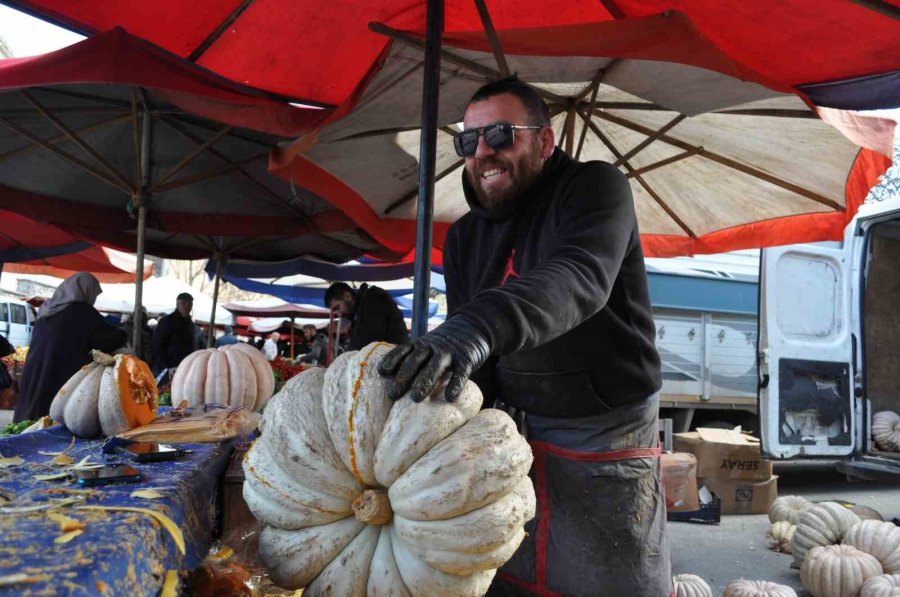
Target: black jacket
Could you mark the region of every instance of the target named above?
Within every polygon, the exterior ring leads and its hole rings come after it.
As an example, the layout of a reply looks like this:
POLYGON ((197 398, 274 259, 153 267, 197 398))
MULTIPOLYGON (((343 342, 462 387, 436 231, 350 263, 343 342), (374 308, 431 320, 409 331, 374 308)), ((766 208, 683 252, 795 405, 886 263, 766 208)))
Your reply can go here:
POLYGON ((409 335, 401 311, 388 293, 377 286, 369 286, 364 283, 356 292, 356 307, 351 328, 349 350, 359 350, 372 342, 383 341, 395 344, 404 344, 409 342, 409 335))
POLYGON ((57 392, 72 375, 91 361, 91 350, 96 349, 110 353, 126 344, 126 333, 107 323, 94 307, 85 303, 73 303, 52 316, 38 319, 34 326, 27 359, 19 385, 19 395, 13 419, 17 422, 41 417, 48 414, 50 405, 57 392))
POLYGON ((655 331, 640 240, 630 187, 625 176, 610 164, 601 162, 579 163, 557 148, 536 182, 516 204, 501 212, 482 209, 464 175, 464 192, 472 210, 451 226, 445 243, 444 262, 450 315, 462 315, 490 339, 495 357, 473 377, 488 398, 498 399, 532 413, 556 418, 596 415, 616 406, 647 398, 661 387, 659 356, 654 345, 655 331))
POLYGON ((158 375, 163 369, 177 367, 183 359, 197 349, 197 329, 191 318, 182 316, 177 310, 160 319, 153 336, 153 372, 158 375))

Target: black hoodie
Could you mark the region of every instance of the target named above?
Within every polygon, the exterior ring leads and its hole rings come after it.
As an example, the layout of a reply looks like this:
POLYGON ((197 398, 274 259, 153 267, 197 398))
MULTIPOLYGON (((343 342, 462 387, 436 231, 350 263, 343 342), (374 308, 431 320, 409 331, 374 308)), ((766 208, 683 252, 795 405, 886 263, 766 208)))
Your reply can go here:
POLYGON ((533 186, 503 212, 483 209, 463 173, 464 192, 471 210, 450 228, 443 251, 449 314, 462 316, 489 338, 495 356, 474 377, 489 401, 495 398, 531 413, 551 417, 578 417, 601 413, 613 407, 647 398, 661 387, 659 357, 654 344, 655 331, 640 240, 630 187, 624 175, 611 164, 600 162, 579 163, 557 148, 533 186))

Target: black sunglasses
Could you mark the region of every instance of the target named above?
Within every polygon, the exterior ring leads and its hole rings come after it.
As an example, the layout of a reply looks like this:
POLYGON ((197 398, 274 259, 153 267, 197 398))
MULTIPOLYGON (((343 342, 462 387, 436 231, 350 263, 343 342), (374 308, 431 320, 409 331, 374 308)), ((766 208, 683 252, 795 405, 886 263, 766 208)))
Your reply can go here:
POLYGON ((515 125, 505 122, 499 122, 487 126, 463 131, 458 133, 454 136, 454 147, 458 156, 463 157, 473 157, 477 150, 479 137, 483 136, 488 146, 495 150, 502 150, 511 147, 515 142, 515 130, 538 130, 543 128, 542 126, 524 125, 515 125))

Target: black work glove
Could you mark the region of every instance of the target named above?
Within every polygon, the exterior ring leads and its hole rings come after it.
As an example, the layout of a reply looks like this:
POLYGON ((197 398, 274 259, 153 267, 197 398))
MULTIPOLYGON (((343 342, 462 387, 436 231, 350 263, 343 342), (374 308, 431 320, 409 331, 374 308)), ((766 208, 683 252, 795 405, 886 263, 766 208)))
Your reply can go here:
POLYGON ((433 331, 408 344, 397 346, 380 361, 378 370, 381 375, 394 378, 387 389, 388 397, 395 401, 409 391, 412 400, 419 402, 429 395, 437 384, 449 375, 444 398, 449 402, 456 401, 471 374, 480 367, 490 355, 491 351, 488 339, 463 317, 454 316, 433 331))

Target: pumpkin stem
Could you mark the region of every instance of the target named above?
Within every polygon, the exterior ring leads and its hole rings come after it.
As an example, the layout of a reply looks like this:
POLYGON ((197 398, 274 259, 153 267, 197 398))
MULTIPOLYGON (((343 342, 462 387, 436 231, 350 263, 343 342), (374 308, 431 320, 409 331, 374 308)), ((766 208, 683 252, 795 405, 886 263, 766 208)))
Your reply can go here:
POLYGON ((380 490, 367 489, 358 497, 354 501, 352 505, 355 516, 359 521, 374 525, 382 525, 386 524, 392 520, 393 513, 388 496, 386 491, 380 490))
POLYGON ((95 350, 90 351, 94 362, 102 366, 110 366, 114 365, 116 361, 114 357, 99 350, 94 349, 95 350))

